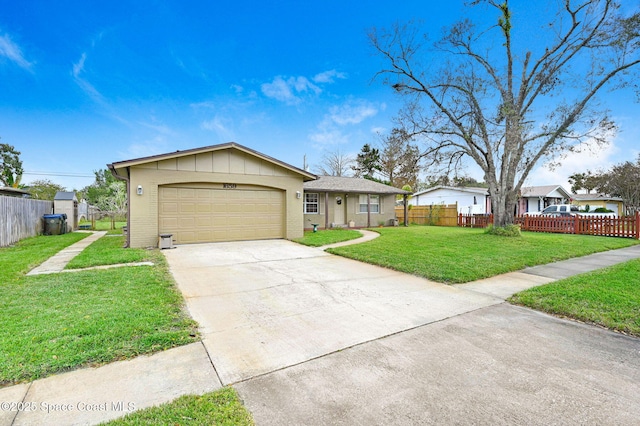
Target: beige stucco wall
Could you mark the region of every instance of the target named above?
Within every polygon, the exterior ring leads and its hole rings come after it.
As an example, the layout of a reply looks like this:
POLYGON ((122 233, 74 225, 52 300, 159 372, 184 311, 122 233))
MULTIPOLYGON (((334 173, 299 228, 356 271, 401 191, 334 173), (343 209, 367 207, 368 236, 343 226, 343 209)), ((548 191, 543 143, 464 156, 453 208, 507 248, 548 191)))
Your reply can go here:
MULTIPOLYGON (((625 211, 624 212, 624 207, 623 202, 619 201, 599 200, 573 200, 572 204, 583 207, 589 205, 591 211, 599 207, 610 208, 613 206, 617 207, 617 213, 619 216, 623 216, 625 211)), ((611 209, 615 211, 616 209, 611 209)))
MULTIPOLYGON (((335 213, 336 203, 336 197, 342 197, 342 204, 340 207, 345 209, 345 225, 352 221, 355 223, 355 227, 368 227, 368 214, 359 212, 359 194, 349 193, 329 193, 328 200, 329 205, 328 214, 328 219, 329 227, 336 222, 335 213)), ((371 213, 370 226, 375 228, 382 221, 386 227, 390 220, 396 218, 395 211, 395 195, 380 195, 380 213, 371 213)), ((319 214, 304 214, 304 226, 306 230, 312 229, 312 223, 318 223, 320 228, 325 228, 325 192, 318 192, 309 190, 308 193, 318 193, 320 201, 319 214)), ((304 210, 304 205, 301 209, 304 210)))
POLYGON ((303 234, 303 209, 302 198, 296 198, 296 192, 302 193, 303 176, 278 165, 232 148, 222 150, 191 155, 136 165, 130 168, 130 228, 130 247, 158 247, 158 187, 163 185, 193 183, 210 184, 212 188, 224 189, 223 184, 249 185, 283 190, 285 202, 284 227, 287 239, 300 238, 303 234), (142 185, 143 195, 137 195, 137 187, 142 185))

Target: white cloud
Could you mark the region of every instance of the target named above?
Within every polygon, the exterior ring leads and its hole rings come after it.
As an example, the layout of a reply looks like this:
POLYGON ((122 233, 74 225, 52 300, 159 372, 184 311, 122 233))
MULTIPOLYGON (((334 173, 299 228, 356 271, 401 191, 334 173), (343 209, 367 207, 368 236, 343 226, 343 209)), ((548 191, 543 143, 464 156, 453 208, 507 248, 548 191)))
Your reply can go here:
POLYGON ((348 136, 343 133, 339 130, 335 129, 324 129, 309 135, 309 139, 313 141, 317 145, 320 147, 324 147, 328 146, 345 144, 348 143, 348 136))
POLYGON ((214 109, 216 106, 215 102, 211 101, 203 101, 201 102, 191 103, 190 106, 191 107, 195 109, 203 108, 206 109, 214 109))
POLYGON ((347 79, 347 73, 339 72, 334 69, 317 74, 311 79, 317 83, 333 83, 337 77, 337 79, 347 79))
POLYGON ((170 151, 167 141, 163 136, 156 136, 155 138, 140 142, 131 144, 125 152, 120 152, 119 155, 124 160, 139 158, 160 154, 165 153, 170 151))
POLYGON ((301 76, 295 77, 290 77, 285 80, 283 77, 277 75, 271 83, 265 83, 261 85, 262 93, 267 97, 272 98, 290 105, 295 105, 300 103, 302 99, 299 95, 310 91, 316 94, 321 93, 321 89, 312 83, 305 77, 301 76))
POLYGON ((208 130, 213 132, 217 135, 219 142, 229 142, 234 140, 235 134, 232 128, 233 124, 233 120, 229 118, 217 115, 210 120, 209 120, 202 123, 201 126, 203 129, 208 130))
POLYGON ((376 115, 380 109, 384 109, 384 104, 377 105, 368 101, 359 99, 350 100, 340 105, 336 105, 330 108, 328 112, 316 127, 316 131, 308 135, 308 138, 315 143, 318 148, 322 149, 327 146, 336 145, 347 144, 351 142, 353 138, 361 139, 362 129, 356 127, 367 119, 376 115), (359 132, 358 136, 355 135, 359 132))
POLYGON ((594 143, 587 143, 581 152, 570 153, 563 159, 559 161, 560 165, 551 169, 547 164, 543 164, 534 169, 530 174, 525 186, 552 185, 557 184, 563 186, 566 190, 570 191, 570 185, 568 182, 568 177, 575 173, 582 173, 589 170, 595 172, 608 169, 614 164, 614 159, 619 151, 618 147, 612 141, 604 146, 598 146, 594 143))
POLYGON ((378 112, 378 108, 372 103, 362 100, 358 100, 356 101, 351 101, 342 105, 331 107, 329 114, 329 118, 335 123, 339 125, 358 124, 370 117, 375 116, 378 112))
POLYGON ((83 77, 83 75, 85 72, 85 65, 87 57, 87 53, 83 52, 80 58, 72 67, 72 75, 77 85, 89 96, 96 102, 102 105, 106 104, 104 98, 102 95, 92 84, 83 77))
POLYGON ((155 122, 157 121, 152 116, 152 123, 143 122, 138 120, 138 124, 153 130, 161 134, 168 135, 175 135, 175 132, 168 126, 164 124, 160 124, 155 122))
POLYGON ((24 69, 31 71, 32 69, 33 63, 28 61, 24 56, 21 49, 11 38, 8 34, 0 35, 0 57, 5 57, 19 66, 24 69))
POLYGON ((261 90, 264 95, 268 97, 285 103, 289 105, 296 105, 303 101, 302 95, 308 93, 312 93, 316 95, 322 93, 322 89, 316 84, 327 84, 332 83, 337 79, 343 79, 347 78, 346 73, 339 72, 335 70, 329 70, 315 75, 310 79, 304 76, 293 76, 289 77, 283 76, 277 76, 270 82, 261 84, 261 90))
POLYGON ((77 63, 73 64, 72 73, 73 77, 75 78, 79 78, 80 74, 84 71, 84 69, 86 58, 86 52, 83 52, 80 58, 77 63))

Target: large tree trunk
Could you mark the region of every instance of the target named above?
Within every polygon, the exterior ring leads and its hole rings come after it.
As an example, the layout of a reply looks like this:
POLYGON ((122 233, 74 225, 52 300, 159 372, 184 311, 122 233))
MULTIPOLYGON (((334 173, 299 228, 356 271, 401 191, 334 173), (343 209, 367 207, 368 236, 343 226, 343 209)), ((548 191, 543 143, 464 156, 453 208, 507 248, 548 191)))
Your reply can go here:
POLYGON ((490 189, 491 200, 493 219, 493 223, 495 227, 503 227, 514 223, 515 209, 517 201, 517 194, 514 190, 508 191, 500 191, 499 189, 495 190, 490 189))

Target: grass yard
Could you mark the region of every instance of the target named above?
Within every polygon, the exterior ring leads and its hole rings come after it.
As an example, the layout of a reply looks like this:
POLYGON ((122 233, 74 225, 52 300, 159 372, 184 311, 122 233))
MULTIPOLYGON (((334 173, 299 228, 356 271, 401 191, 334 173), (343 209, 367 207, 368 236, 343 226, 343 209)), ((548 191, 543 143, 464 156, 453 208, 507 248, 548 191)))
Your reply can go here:
MULTIPOLYGON (((184 313, 182 295, 175 287, 164 258, 158 251, 145 251, 145 258, 153 261, 155 266, 130 267, 25 277, 26 272, 62 248, 86 236, 83 232, 57 236, 42 236, 23 240, 14 247, 0 250, 0 321, 0 387, 86 366, 101 364, 167 349, 198 340, 196 324, 184 313)), ((108 259, 121 260, 130 256, 127 250, 111 247, 108 259)), ((85 264, 100 264, 98 254, 90 251, 85 264)), ((104 237, 99 242, 110 244, 122 243, 122 237, 104 237)))
POLYGON ((115 264, 148 261, 153 257, 153 252, 141 249, 131 249, 123 250, 124 240, 124 236, 111 236, 107 235, 94 242, 71 261, 66 267, 66 269, 77 269, 100 265, 110 265, 115 264))
POLYGON ((169 403, 132 413, 124 417, 102 424, 109 426, 122 426, 150 424, 177 425, 197 425, 248 426, 254 423, 251 415, 242 404, 235 390, 228 386, 217 391, 200 396, 183 396, 169 403))
MULTIPOLYGON (((111 219, 103 219, 95 221, 95 230, 100 231, 109 231, 109 233, 122 233, 122 227, 127 225, 127 221, 115 221, 115 229, 111 230, 111 219)), ((78 224, 83 225, 87 225, 85 224, 91 225, 91 221, 82 221, 78 224)))
POLYGON ((619 238, 523 232, 522 237, 501 237, 488 234, 482 229, 426 226, 378 228, 374 230, 382 235, 378 238, 361 244, 329 249, 328 252, 393 269, 445 283, 464 283, 522 269, 527 267, 637 244, 636 240, 619 238))
POLYGON ((570 317, 584 322, 596 324, 611 329, 640 337, 640 259, 565 279, 542 286, 533 288, 516 294, 508 300, 512 303, 522 305, 556 315, 570 317))
POLYGON ((86 238, 89 234, 85 233, 71 233, 55 236, 41 236, 24 239, 12 246, 8 247, 0 248, 0 284, 0 288, 7 284, 23 279, 25 274, 62 249, 82 239, 86 238))
POLYGON ((305 231, 303 238, 295 239, 293 241, 307 246, 318 247, 330 244, 351 240, 362 237, 362 235, 359 231, 337 228, 336 229, 326 230, 319 230, 315 233, 312 231, 305 231))

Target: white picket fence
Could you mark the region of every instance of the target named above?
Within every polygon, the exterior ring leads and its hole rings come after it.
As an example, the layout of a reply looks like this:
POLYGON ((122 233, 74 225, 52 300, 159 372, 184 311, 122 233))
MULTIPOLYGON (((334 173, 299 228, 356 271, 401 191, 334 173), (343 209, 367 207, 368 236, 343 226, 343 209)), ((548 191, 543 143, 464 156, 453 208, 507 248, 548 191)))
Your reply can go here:
POLYGON ((53 209, 53 202, 5 196, 0 196, 0 247, 4 247, 14 243, 24 238, 35 236, 43 232, 43 215, 52 213, 53 209))

